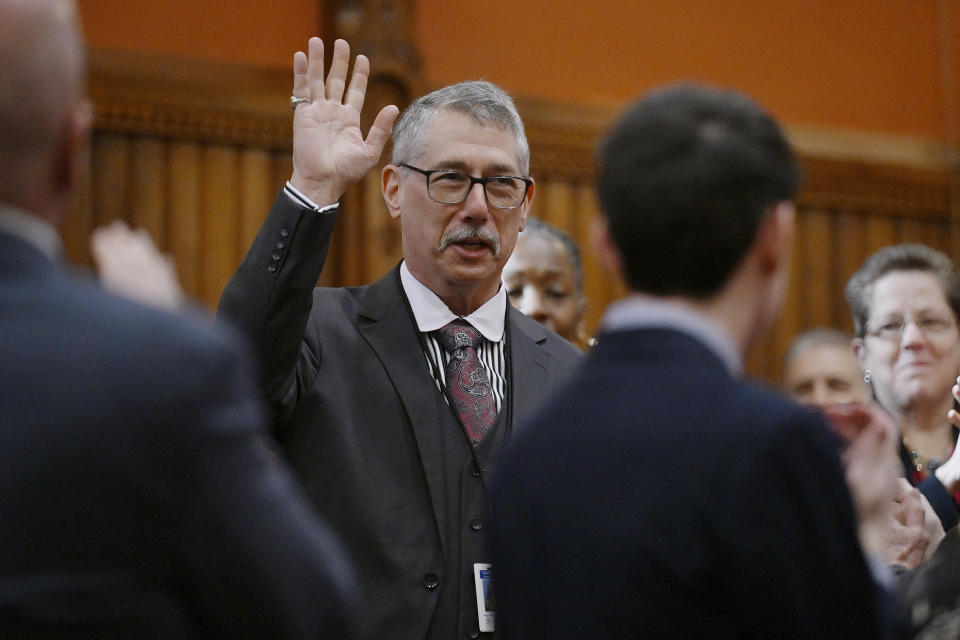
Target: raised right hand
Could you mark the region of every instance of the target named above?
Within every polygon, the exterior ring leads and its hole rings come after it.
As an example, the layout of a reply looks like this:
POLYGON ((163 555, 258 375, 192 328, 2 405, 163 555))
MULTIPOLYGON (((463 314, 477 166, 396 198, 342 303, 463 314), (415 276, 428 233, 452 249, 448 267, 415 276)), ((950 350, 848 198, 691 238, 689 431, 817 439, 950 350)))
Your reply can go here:
POLYGON ((379 112, 365 140, 360 129, 360 113, 364 102, 369 72, 369 62, 364 55, 357 56, 348 88, 347 77, 350 51, 346 40, 336 40, 329 74, 324 80, 324 46, 321 39, 313 36, 308 43, 309 57, 299 50, 294 57, 294 96, 311 98, 311 102, 297 105, 294 116, 292 185, 320 207, 337 202, 345 191, 364 176, 377 162, 388 139, 399 110, 395 105, 387 105, 379 112))

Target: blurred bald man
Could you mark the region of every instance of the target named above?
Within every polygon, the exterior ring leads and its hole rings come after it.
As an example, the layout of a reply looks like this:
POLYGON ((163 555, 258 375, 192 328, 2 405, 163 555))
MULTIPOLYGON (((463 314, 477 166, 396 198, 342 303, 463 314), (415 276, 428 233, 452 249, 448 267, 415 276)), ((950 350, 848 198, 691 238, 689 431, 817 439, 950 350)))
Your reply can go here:
POLYGON ((821 407, 852 402, 868 403, 871 399, 870 391, 866 384, 851 345, 851 336, 833 328, 815 328, 798 335, 791 343, 786 355, 783 376, 783 388, 794 400, 807 405, 821 407))
POLYGON ((355 589, 339 545, 309 510, 286 470, 268 450, 262 432, 264 415, 244 353, 234 337, 210 323, 143 307, 69 274, 62 264, 57 227, 74 191, 92 116, 85 98, 83 46, 72 3, 62 0, 0 0, 0 523, 0 638, 285 638, 348 637, 347 616, 355 589))
MULTIPOLYGON (((913 569, 927 561, 944 538, 944 529, 929 500, 902 478, 898 478, 894 505, 881 513, 870 514, 868 503, 885 476, 899 477, 901 469, 897 452, 899 439, 893 436, 889 441, 871 448, 853 444, 846 449, 846 479, 860 518, 859 531, 863 545, 892 566, 913 569)), ((799 403, 823 410, 833 419, 833 425, 843 439, 857 439, 848 429, 849 422, 843 420, 844 405, 859 403, 889 420, 881 408, 873 403, 871 395, 851 346, 851 336, 837 329, 821 327, 808 330, 796 336, 789 346, 785 360, 783 382, 784 391, 799 403)))

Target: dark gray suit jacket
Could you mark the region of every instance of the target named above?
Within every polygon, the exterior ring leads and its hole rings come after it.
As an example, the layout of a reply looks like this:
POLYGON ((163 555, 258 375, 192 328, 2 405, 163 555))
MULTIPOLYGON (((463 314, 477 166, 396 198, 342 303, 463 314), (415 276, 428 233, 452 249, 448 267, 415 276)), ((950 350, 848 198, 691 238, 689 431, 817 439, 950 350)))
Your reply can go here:
MULTIPOLYGON (((445 455, 452 415, 431 375, 396 270, 366 287, 313 289, 325 258, 337 214, 318 214, 295 204, 282 192, 244 261, 222 295, 219 313, 238 322, 255 341, 264 369, 264 386, 278 416, 278 438, 315 505, 349 545, 365 593, 369 635, 394 638, 457 637, 475 627, 475 618, 440 628, 437 621, 455 621, 458 614, 444 609, 458 605, 437 592, 463 582, 458 575, 445 581, 444 568, 459 552, 458 540, 449 540, 450 508, 459 490, 445 455)), ((513 423, 519 423, 552 391, 581 358, 579 350, 511 307, 508 314, 513 423)), ((500 424, 498 438, 504 441, 509 425, 500 424)))
POLYGON ((256 391, 250 362, 234 337, 212 322, 155 311, 108 294, 86 280, 70 277, 23 239, 0 231, 0 523, 0 638, 315 638, 326 632, 338 640, 347 632, 349 596, 356 596, 343 549, 318 522, 293 479, 266 445, 266 413, 256 391))

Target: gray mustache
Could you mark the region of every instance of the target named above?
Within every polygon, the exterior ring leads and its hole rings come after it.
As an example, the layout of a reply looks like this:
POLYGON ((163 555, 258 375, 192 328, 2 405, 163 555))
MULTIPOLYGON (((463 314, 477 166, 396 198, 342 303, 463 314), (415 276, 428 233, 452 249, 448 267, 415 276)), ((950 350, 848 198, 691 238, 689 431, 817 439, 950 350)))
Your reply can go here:
POLYGON ((449 230, 442 236, 439 249, 443 251, 452 244, 460 242, 470 241, 483 242, 492 247, 495 258, 499 257, 501 248, 498 235, 487 227, 474 228, 466 226, 462 226, 449 230))

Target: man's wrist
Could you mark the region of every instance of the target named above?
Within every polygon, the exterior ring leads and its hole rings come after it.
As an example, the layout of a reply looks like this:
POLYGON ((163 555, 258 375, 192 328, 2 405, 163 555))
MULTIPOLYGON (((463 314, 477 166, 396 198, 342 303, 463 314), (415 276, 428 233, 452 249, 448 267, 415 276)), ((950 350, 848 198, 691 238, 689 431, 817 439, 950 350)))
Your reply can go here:
POLYGON ((304 179, 294 172, 287 184, 292 187, 304 200, 313 203, 314 207, 320 209, 338 203, 344 190, 335 188, 336 187, 325 181, 318 182, 304 179))
POLYGON ((307 196, 289 180, 284 187, 284 191, 290 199, 302 206, 312 210, 318 213, 325 213, 337 209, 339 205, 339 201, 332 204, 321 205, 307 196))

